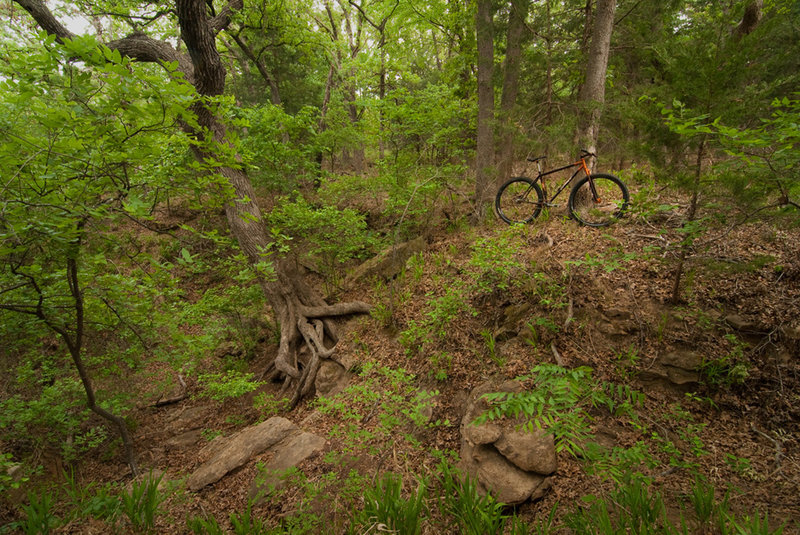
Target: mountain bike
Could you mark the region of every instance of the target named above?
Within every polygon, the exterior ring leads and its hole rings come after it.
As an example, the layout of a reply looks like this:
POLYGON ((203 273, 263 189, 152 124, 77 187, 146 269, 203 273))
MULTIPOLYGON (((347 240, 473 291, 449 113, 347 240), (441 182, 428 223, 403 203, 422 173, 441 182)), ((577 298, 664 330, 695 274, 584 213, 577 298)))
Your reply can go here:
POLYGON ((552 203, 568 185, 582 172, 585 176, 577 180, 569 194, 567 207, 570 215, 581 224, 592 227, 604 227, 621 218, 627 210, 630 198, 627 187, 618 177, 603 173, 590 173, 586 160, 596 155, 582 148, 579 160, 563 167, 542 172, 542 163, 547 156, 526 159, 537 164, 538 174, 534 179, 522 176, 512 178, 499 188, 495 201, 495 208, 499 218, 508 223, 529 223, 539 215, 544 207, 554 207, 559 205, 552 203), (547 189, 544 177, 565 170, 578 167, 570 178, 563 183, 548 201, 547 189))

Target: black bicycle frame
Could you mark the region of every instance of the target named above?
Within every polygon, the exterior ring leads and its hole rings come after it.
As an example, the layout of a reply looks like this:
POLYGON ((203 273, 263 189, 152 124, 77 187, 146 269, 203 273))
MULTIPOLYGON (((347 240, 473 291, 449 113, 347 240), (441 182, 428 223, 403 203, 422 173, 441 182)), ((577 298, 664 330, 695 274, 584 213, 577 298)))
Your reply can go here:
POLYGON ((539 171, 535 181, 539 181, 541 184, 545 203, 549 203, 556 199, 565 188, 569 185, 582 169, 586 172, 585 162, 581 158, 581 161, 567 165, 563 167, 544 172, 539 171), (579 167, 579 169, 574 172, 572 176, 561 185, 553 196, 549 199, 546 198, 548 197, 546 186, 543 177, 568 169, 573 167, 579 167))

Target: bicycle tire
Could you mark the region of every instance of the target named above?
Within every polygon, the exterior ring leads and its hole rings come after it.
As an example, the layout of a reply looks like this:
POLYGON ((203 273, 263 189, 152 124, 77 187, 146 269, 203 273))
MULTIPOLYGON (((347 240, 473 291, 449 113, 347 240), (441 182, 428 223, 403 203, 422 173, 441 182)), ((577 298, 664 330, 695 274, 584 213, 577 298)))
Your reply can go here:
POLYGON ((540 186, 530 178, 524 177, 514 177, 502 185, 498 191, 495 201, 495 209, 498 216, 505 222, 510 224, 519 223, 529 223, 539 215, 543 205, 544 195, 540 186), (535 192, 535 200, 531 199, 531 192, 535 192))
POLYGON ((618 177, 608 174, 599 173, 590 175, 598 196, 593 195, 589 177, 585 177, 578 181, 572 189, 569 196, 568 207, 570 215, 581 224, 592 227, 606 227, 623 217, 628 207, 630 198, 629 192, 626 186, 618 177), (585 201, 581 202, 578 197, 584 197, 585 201))

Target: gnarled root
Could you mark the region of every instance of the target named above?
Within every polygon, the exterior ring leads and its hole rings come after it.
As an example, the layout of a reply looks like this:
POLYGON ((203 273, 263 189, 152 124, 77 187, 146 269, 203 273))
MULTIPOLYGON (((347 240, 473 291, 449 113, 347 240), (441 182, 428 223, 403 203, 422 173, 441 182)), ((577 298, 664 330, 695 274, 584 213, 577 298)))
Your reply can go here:
POLYGON ((358 301, 329 305, 309 287, 303 281, 295 272, 292 277, 284 271, 283 284, 271 283, 265 289, 280 323, 280 341, 277 356, 264 373, 270 379, 284 378, 284 383, 281 393, 286 393, 291 387, 290 405, 291 409, 305 396, 311 393, 321 361, 332 357, 339 337, 332 318, 347 315, 368 313, 371 308, 368 304, 358 301))

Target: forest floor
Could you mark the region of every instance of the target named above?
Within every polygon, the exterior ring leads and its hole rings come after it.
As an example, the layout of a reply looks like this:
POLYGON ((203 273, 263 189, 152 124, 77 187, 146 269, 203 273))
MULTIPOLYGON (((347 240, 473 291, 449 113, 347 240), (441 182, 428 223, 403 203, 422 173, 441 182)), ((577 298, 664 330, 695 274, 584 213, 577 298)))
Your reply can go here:
MULTIPOLYGON (((496 220, 476 230, 465 225, 443 225, 426 233, 426 250, 411 260, 402 275, 387 283, 363 282, 335 291, 334 300, 363 299, 377 308, 374 314, 343 321, 339 348, 358 372, 340 398, 356 417, 344 417, 345 409, 306 399, 294 411, 282 412, 275 398, 280 385, 272 384, 223 404, 194 395, 162 407, 141 405, 130 418, 138 423, 133 435, 142 467, 164 473, 164 481, 179 481, 198 467, 203 448, 214 435, 228 435, 277 413, 327 440, 324 452, 302 463, 296 483, 251 511, 273 524, 280 518, 324 518, 324 532, 343 532, 352 509, 358 507, 362 488, 386 470, 403 476, 407 488, 417 477, 434 474, 439 458, 431 452, 460 451, 459 426, 468 392, 489 378, 516 378, 542 363, 592 367, 594 379, 630 386, 643 394, 635 421, 598 408, 589 411, 591 431, 597 441, 627 449, 646 442, 650 456, 633 465, 647 476, 677 516, 698 474, 715 486, 719 501, 727 491, 731 510, 739 513, 768 512, 771 526, 786 522, 785 534, 800 530, 800 228, 780 228, 768 223, 749 223, 730 228, 721 225, 698 238, 684 273, 680 304, 669 304, 680 238, 681 209, 632 215, 611 228, 589 230, 555 212, 516 232, 496 220), (701 372, 676 385, 663 370, 669 368, 669 355, 688 354, 700 359, 701 372), (421 428, 403 417, 420 390, 433 392, 433 415, 421 428), (169 446, 170 441, 188 428, 200 429, 198 441, 169 446), (387 375, 382 368, 407 370, 401 377, 387 375), (366 395, 383 389, 384 398, 366 395)), ((196 494, 177 488, 168 493, 155 527, 159 533, 187 533, 186 518, 213 515, 230 530, 229 513, 247 510, 248 490, 266 457, 260 456, 196 494)), ((603 470, 591 470, 583 460, 562 449, 551 490, 540 500, 514 508, 523 520, 543 519, 554 509, 556 520, 583 504, 582 497, 607 495, 614 483, 603 470)), ((81 482, 127 482, 129 475, 117 456, 98 455, 82 459, 75 472, 81 482)), ((276 347, 269 337, 260 342, 247 369, 259 374, 274 357, 276 347)), ((104 521, 81 518, 60 527, 62 533, 106 533, 110 527, 104 521)), ((221 357, 208 356, 208 369, 219 368, 221 357)), ((187 377, 190 395, 201 388, 187 377)), ((156 378, 172 371, 151 370, 156 378)), ((423 532, 442 532, 431 524, 423 532)))

